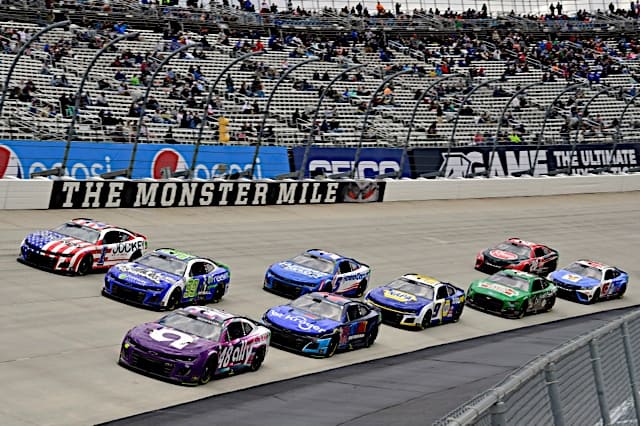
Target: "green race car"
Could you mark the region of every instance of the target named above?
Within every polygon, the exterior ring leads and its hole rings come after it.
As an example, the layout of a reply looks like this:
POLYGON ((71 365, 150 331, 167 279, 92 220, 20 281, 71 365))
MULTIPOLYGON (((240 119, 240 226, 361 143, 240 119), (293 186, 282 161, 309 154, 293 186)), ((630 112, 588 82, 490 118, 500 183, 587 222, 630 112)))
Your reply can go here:
POLYGON ((467 291, 467 298, 466 303, 470 306, 482 310, 499 314, 506 317, 521 318, 527 313, 551 310, 555 303, 557 290, 556 286, 551 281, 537 275, 516 270, 502 270, 487 278, 473 281, 467 291))

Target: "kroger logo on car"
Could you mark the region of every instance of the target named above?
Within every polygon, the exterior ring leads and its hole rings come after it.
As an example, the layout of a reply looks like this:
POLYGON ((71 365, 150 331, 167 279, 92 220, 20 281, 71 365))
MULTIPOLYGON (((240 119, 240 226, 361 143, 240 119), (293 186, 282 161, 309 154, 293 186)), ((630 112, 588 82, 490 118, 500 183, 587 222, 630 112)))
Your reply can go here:
POLYGON ((303 331, 314 331, 318 333, 322 333, 327 331, 326 329, 319 326, 315 324, 311 323, 303 316, 297 315, 283 314, 274 310, 270 312, 274 316, 291 322, 296 323, 298 328, 303 331))

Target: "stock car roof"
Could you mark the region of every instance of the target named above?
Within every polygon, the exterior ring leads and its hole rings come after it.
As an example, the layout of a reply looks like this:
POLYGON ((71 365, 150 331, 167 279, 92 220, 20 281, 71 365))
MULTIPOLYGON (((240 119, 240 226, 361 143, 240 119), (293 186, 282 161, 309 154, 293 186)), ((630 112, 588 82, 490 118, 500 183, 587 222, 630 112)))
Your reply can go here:
POLYGON ((316 256, 320 258, 335 262, 336 261, 344 258, 346 257, 336 253, 335 253, 318 249, 310 249, 305 252, 307 253, 316 256))
POLYGON ((200 257, 184 252, 175 249, 169 248, 160 248, 153 251, 156 253, 158 253, 173 257, 181 261, 185 261, 187 262, 191 260, 200 258, 200 257))
POLYGON ((518 270, 510 269, 505 269, 497 272, 496 274, 500 274, 512 276, 519 277, 529 280, 536 278, 539 276, 531 273, 518 270))
POLYGON ((507 241, 518 245, 530 247, 532 248, 542 246, 542 244, 536 243, 518 238, 516 237, 512 237, 514 238, 509 238, 507 241))
POLYGON ((434 286, 441 283, 441 281, 429 276, 425 275, 417 274, 413 273, 409 273, 402 276, 418 283, 430 286, 434 286))
POLYGON ((230 313, 222 310, 217 309, 204 306, 190 306, 182 309, 185 313, 203 318, 210 321, 218 322, 222 323, 228 320, 236 317, 236 315, 230 313))
POLYGON ((592 267, 599 270, 603 270, 605 269, 612 268, 612 266, 595 261, 585 259, 581 259, 574 262, 577 263, 587 266, 592 267))
POLYGON ((322 299, 342 306, 353 301, 346 297, 336 294, 324 292, 314 292, 312 293, 308 293, 311 297, 322 299))
MULTIPOLYGON (((106 229, 117 228, 116 226, 96 221, 92 219, 86 218, 73 218, 70 222, 83 226, 98 230, 102 230, 106 229)), ((121 229, 123 228, 118 228, 121 229)))

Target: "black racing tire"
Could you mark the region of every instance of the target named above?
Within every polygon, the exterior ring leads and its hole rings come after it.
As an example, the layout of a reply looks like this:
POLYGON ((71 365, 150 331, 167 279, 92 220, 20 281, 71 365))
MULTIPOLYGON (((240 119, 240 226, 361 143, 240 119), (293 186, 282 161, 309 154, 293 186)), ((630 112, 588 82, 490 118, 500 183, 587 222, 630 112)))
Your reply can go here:
POLYGON ((336 353, 339 343, 339 334, 335 333, 332 337, 328 347, 326 356, 327 358, 331 357, 336 353))
POLYGON ((142 256, 142 254, 140 250, 137 250, 130 256, 129 261, 129 262, 133 262, 142 256))
POLYGON ((420 328, 424 330, 425 329, 429 327, 431 322, 432 312, 431 310, 428 310, 425 314, 420 325, 420 328))
POLYGON ((454 313, 452 317, 452 321, 455 322, 457 322, 460 318, 464 309, 464 305, 461 305, 459 310, 454 313))
POLYGON ((211 302, 216 303, 220 302, 224 294, 225 288, 225 287, 224 283, 218 283, 214 293, 211 302))
POLYGON ((367 281, 368 280, 364 279, 359 283, 356 294, 356 297, 360 297, 363 296, 366 291, 367 287, 367 281))
POLYGON ((549 298, 548 298, 544 306, 543 310, 546 312, 551 311, 556 301, 556 297, 555 295, 549 298))
POLYGON ((531 266, 530 264, 526 264, 522 269, 523 272, 530 272, 531 270, 531 266))
POLYGON ((618 293, 617 293, 615 297, 617 298, 621 298, 623 297, 625 293, 627 288, 627 284, 626 283, 622 285, 621 288, 618 293))
POLYGON ((524 317, 526 314, 528 306, 528 299, 526 299, 522 304, 520 309, 516 314, 516 318, 520 319, 524 317))
POLYGON ((253 371, 258 371, 260 368, 265 358, 266 351, 266 347, 262 347, 258 348, 250 365, 250 370, 253 371))
POLYGON ((600 298, 600 289, 597 289, 592 298, 588 303, 589 304, 594 304, 598 302, 599 302, 600 298))
POLYGON ((77 275, 81 276, 86 275, 92 271, 93 265, 93 260, 91 256, 89 255, 85 255, 81 260, 78 266, 76 271, 77 275))
POLYGON ((201 375, 199 381, 200 384, 206 384, 210 382, 214 375, 217 368, 218 361, 217 356, 213 355, 207 362, 204 367, 201 375))
POLYGON ((180 303, 180 302, 182 298, 182 294, 181 290, 177 288, 171 294, 167 302, 166 309, 170 311, 176 309, 180 303))
POLYGON ((369 347, 374 344, 378 334, 379 328, 379 326, 375 326, 375 327, 367 337, 366 337, 364 346, 368 348, 369 347))
POLYGON ((557 268, 557 260, 553 260, 547 267, 547 272, 550 273, 556 270, 557 268))

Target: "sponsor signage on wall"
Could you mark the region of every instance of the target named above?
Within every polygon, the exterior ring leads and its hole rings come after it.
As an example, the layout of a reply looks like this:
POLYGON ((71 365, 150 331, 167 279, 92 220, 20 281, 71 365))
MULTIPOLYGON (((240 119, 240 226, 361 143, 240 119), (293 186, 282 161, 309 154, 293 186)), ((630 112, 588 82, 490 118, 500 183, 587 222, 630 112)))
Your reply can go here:
MULTIPOLYGON (((1 140, 0 145, 0 178, 6 177, 28 178, 34 172, 60 167, 64 154, 66 143, 62 142, 34 141, 15 141, 1 140)), ((65 175, 75 179, 85 179, 99 176, 100 174, 128 168, 134 144, 112 143, 71 142, 65 175)), ((196 146, 187 144, 166 145, 162 144, 139 144, 137 150, 131 178, 161 178, 168 168, 172 172, 190 169, 196 146)), ((252 165, 255 147, 245 146, 200 145, 194 172, 194 178, 209 179, 226 174, 241 172, 250 169, 252 165)), ((254 170, 254 179, 269 178, 290 172, 287 148, 282 147, 262 146, 254 170)))
POLYGON ((615 173, 626 171, 630 168, 637 167, 640 156, 640 144, 619 144, 614 151, 611 145, 597 144, 577 145, 572 153, 572 145, 555 145, 541 148, 536 156, 536 146, 498 146, 494 152, 491 146, 454 148, 449 151, 445 148, 418 148, 411 150, 410 155, 414 178, 427 173, 443 172, 444 177, 453 178, 484 174, 489 170, 492 177, 506 176, 529 170, 535 165, 535 175, 541 175, 571 166, 572 174, 587 174, 594 170, 611 165, 611 171, 615 173))
POLYGON ((86 181, 59 180, 54 182, 49 207, 51 209, 78 208, 117 208, 162 207, 225 206, 315 204, 379 202, 383 200, 385 183, 373 181, 223 181, 135 181, 123 180, 101 181, 94 180, 86 181))
MULTIPOLYGON (((356 148, 343 148, 317 147, 310 147, 305 168, 305 177, 314 176, 318 173, 328 175, 349 172, 354 169, 354 160, 356 153, 356 148)), ((360 153, 355 176, 361 178, 374 178, 379 175, 399 171, 404 150, 399 148, 363 148, 360 153)), ((305 147, 296 147, 292 149, 295 170, 300 170, 304 157, 305 147)), ((412 177, 409 162, 406 158, 403 167, 402 177, 412 177)))

